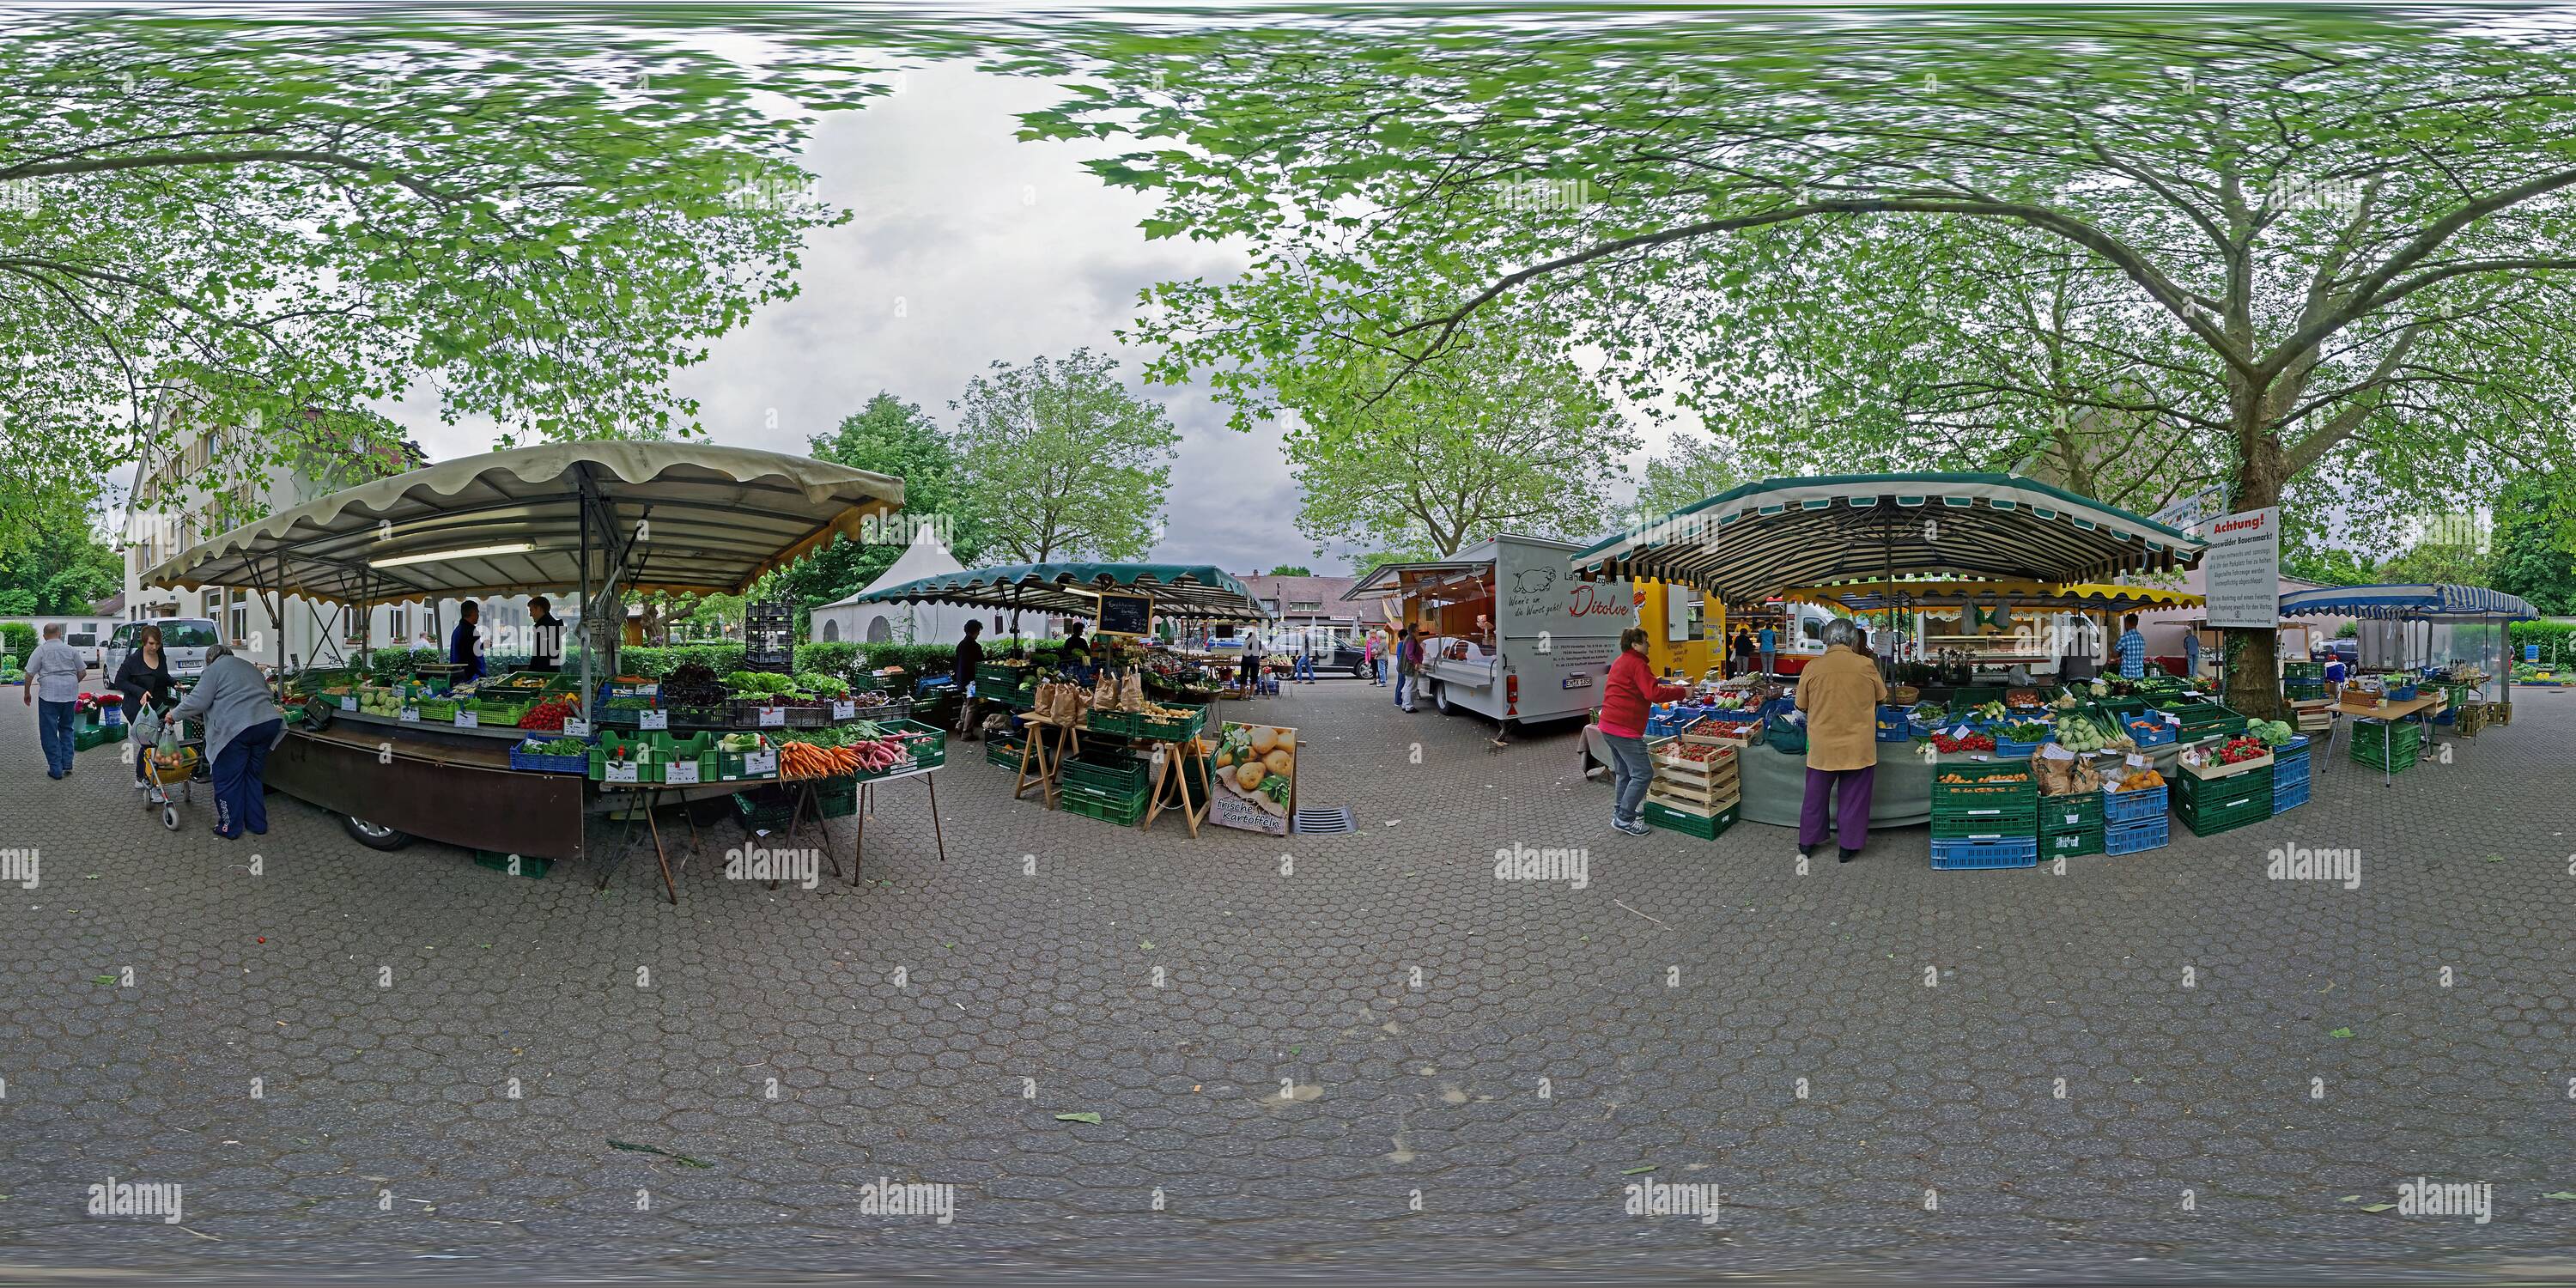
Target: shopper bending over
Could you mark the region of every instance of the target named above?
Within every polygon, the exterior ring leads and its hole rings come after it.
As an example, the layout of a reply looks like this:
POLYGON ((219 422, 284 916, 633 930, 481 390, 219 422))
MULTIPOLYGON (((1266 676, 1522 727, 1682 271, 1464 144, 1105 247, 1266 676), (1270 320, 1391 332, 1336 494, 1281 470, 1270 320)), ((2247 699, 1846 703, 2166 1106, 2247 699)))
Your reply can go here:
POLYGON ((1796 687, 1795 706, 1807 715, 1807 768, 1800 820, 1799 853, 1809 858, 1826 837, 1829 795, 1839 822, 1840 862, 1850 862, 1865 845, 1872 802, 1877 755, 1876 710, 1889 693, 1874 664, 1856 651, 1861 635, 1851 621, 1836 619, 1824 628, 1825 653, 1802 669, 1796 687))
POLYGON ((269 751, 282 732, 281 714, 272 700, 267 678, 256 665, 220 646, 209 650, 208 661, 194 688, 170 715, 172 719, 204 721, 217 813, 214 834, 221 839, 236 840, 245 832, 266 834, 264 767, 269 751))
POLYGON ((1678 700, 1689 692, 1684 687, 1659 683, 1647 662, 1647 631, 1637 626, 1621 632, 1621 650, 1609 668, 1598 725, 1611 754, 1614 777, 1614 829, 1633 835, 1645 835, 1650 831, 1642 819, 1642 808, 1652 769, 1644 740, 1650 703, 1678 700))

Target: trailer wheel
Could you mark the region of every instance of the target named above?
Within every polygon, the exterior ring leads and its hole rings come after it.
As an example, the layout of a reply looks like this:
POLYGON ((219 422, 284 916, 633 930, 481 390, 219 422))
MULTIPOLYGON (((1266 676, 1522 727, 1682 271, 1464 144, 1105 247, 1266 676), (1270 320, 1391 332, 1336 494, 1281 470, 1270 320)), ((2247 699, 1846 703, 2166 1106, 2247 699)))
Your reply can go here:
POLYGON ((407 833, 367 821, 352 815, 344 815, 342 820, 345 831, 355 840, 369 848, 381 851, 394 851, 409 845, 414 838, 407 833))
POLYGON ((1435 682, 1432 695, 1433 701, 1436 708, 1442 715, 1451 714, 1452 706, 1448 698, 1445 683, 1435 682))

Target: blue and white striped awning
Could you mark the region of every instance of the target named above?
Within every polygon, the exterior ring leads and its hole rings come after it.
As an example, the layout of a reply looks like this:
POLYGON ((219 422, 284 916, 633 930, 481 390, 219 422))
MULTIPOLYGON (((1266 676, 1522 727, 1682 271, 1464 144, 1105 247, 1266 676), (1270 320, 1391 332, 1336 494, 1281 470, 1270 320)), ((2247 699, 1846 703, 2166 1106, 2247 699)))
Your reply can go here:
POLYGON ((2451 584, 2387 584, 2317 588, 2282 595, 2280 603, 2281 616, 2327 615, 2369 619, 2489 618, 2499 620, 2526 620, 2539 616, 2531 604, 2516 596, 2485 588, 2451 584))
POLYGON ((1589 578, 1648 578, 1696 587, 1729 603, 1744 603, 1793 589, 1883 577, 1936 576, 2028 579, 2056 583, 2104 582, 2122 574, 2173 571, 2197 565, 2204 543, 2149 519, 2027 478, 2001 474, 1906 473, 1775 479, 1744 485, 1596 544, 1572 558, 1577 574, 1589 578))

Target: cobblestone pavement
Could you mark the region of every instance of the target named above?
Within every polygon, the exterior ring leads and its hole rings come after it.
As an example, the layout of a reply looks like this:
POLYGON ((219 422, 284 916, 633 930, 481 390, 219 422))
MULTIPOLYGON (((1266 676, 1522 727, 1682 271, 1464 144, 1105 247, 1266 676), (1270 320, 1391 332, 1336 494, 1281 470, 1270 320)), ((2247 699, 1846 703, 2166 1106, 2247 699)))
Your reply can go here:
POLYGON ((20 703, 0 702, 0 848, 40 847, 41 884, 8 888, 0 922, 0 1280, 87 1266, 239 1277, 804 1274, 1645 1276, 1725 1271, 1786 1277, 2554 1277, 2575 1263, 2576 1189, 2576 1043, 2569 1038, 2576 839, 2576 696, 2524 693, 2515 720, 2389 786, 2325 754, 2313 804, 2269 824, 2136 857, 2073 859, 2063 871, 1932 873, 1921 828, 1880 835, 1858 863, 1797 874, 1789 833, 1745 824, 1714 843, 1610 830, 1606 785, 1581 779, 1570 735, 1535 735, 1496 755, 1472 718, 1394 712, 1384 690, 1339 680, 1255 706, 1304 732, 1304 804, 1352 806, 1359 834, 1278 839, 1163 822, 1143 834, 1010 801, 1007 774, 964 747, 940 779, 949 861, 936 861, 921 792, 889 789, 870 829, 869 886, 770 891, 693 866, 675 911, 632 863, 599 895, 583 868, 512 879, 440 845, 371 853, 313 808, 275 797, 272 833, 231 846, 207 836, 203 806, 173 835, 142 809, 105 749, 48 783, 20 703), (85 1216, 87 1187, 109 1181, 182 1184, 180 1221, 85 1216), (2361 884, 2265 879, 2265 851, 2288 843, 2359 850, 2361 884), (2414 1178, 2492 1184, 2491 1221, 2386 1208, 2414 1178), (1587 883, 1497 880, 1497 848, 1580 847, 1587 883), (1650 1183, 1722 1192, 1714 1217, 1626 1215, 1624 1187, 1650 1183), (954 1186, 953 1219, 870 1213, 877 1180, 954 1186))

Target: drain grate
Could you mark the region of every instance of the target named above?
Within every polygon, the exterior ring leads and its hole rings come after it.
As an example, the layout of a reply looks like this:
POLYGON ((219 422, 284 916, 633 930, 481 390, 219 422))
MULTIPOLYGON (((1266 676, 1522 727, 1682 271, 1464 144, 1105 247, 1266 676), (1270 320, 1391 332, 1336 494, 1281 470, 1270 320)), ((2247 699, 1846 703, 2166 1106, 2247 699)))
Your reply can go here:
POLYGON ((1354 831, 1355 827, 1351 813, 1347 808, 1325 808, 1300 809, 1295 812, 1292 830, 1297 833, 1312 834, 1345 833, 1354 831))

